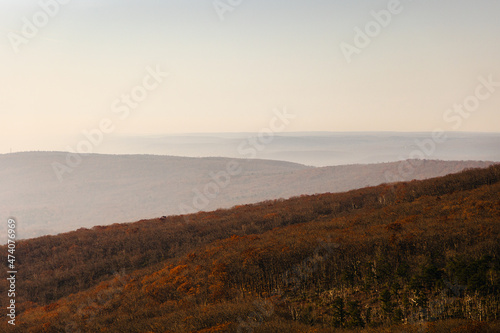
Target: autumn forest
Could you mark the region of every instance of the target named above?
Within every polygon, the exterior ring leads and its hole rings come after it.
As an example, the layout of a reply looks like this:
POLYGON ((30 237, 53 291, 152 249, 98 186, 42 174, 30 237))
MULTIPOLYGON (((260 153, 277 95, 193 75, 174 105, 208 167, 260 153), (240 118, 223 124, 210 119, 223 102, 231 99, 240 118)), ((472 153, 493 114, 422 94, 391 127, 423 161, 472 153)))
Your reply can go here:
MULTIPOLYGON (((342 193, 309 195, 181 216, 160 217, 156 219, 76 230, 68 233, 19 241, 17 249, 18 284, 18 315, 15 328, 8 327, 4 319, 0 324, 0 332, 198 332, 500 332, 500 164, 482 169, 469 169, 456 174, 425 180, 386 184, 342 193)), ((7 280, 1 279, 0 293, 5 294, 8 288, 7 280)), ((6 246, 1 247, 2 260, 6 263, 6 246)), ((9 305, 1 297, 3 309, 9 305)))

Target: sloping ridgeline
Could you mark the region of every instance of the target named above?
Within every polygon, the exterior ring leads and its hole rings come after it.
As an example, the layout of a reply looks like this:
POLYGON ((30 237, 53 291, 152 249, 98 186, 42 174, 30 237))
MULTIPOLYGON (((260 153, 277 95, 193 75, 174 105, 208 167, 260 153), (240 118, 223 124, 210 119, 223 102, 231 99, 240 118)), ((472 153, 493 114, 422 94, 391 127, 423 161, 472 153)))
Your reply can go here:
POLYGON ((13 332, 63 332, 67 330, 91 332, 305 332, 313 329, 319 333, 346 329, 380 331, 390 326, 393 331, 419 332, 423 327, 430 331, 481 332, 498 331, 500 278, 500 245, 498 241, 500 229, 500 165, 482 169, 468 170, 458 174, 422 181, 382 185, 344 193, 306 196, 192 215, 187 217, 178 216, 129 224, 102 227, 24 241, 19 244, 19 270, 24 274, 18 283, 24 297, 13 332))

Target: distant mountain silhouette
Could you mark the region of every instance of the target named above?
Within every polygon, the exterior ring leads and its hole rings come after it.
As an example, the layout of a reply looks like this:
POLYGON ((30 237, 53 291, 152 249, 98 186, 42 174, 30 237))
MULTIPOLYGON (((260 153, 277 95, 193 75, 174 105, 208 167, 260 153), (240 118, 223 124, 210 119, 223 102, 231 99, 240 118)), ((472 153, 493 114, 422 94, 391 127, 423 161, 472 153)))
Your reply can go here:
MULTIPOLYGON (((313 332, 323 333, 340 332, 383 332, 422 332, 427 325, 429 332, 499 332, 498 314, 500 263, 499 222, 500 165, 483 169, 475 169, 432 179, 388 184, 340 193, 296 197, 288 200, 275 200, 189 215, 189 224, 179 215, 77 230, 55 236, 46 236, 18 242, 16 249, 16 267, 22 274, 17 281, 16 326, 7 328, 7 320, 0 321, 0 332, 197 332, 313 332)), ((0 282, 0 294, 7 295, 12 282, 3 278, 0 282)), ((0 246, 3 261, 7 262, 8 246, 0 246)), ((7 297, 0 297, 0 307, 11 306, 7 297)))
MULTIPOLYGON (((500 161, 500 133, 475 133, 447 132, 445 140, 432 143, 433 134, 427 132, 295 132, 277 134, 257 152, 257 157, 263 159, 285 161, 313 166, 326 166, 352 164, 367 164, 397 161, 412 158, 423 158, 439 160, 477 160, 500 161)), ((258 141, 258 133, 203 133, 201 134, 176 134, 160 136, 110 136, 96 153, 144 154, 171 155, 197 157, 208 157, 213 156, 235 158, 252 158, 252 145, 248 143, 250 137, 258 141)))
POLYGON ((0 190, 0 209, 7 214, 18 219, 18 238, 29 238, 87 227, 172 215, 211 210, 272 199, 287 198, 300 195, 344 191, 394 181, 430 178, 460 171, 467 168, 486 167, 492 162, 454 161, 416 161, 314 168, 294 163, 253 159, 197 158, 145 155, 101 155, 97 154, 83 155, 81 164, 65 174, 60 182, 53 169, 53 163, 65 164, 67 154, 62 152, 29 152, 0 155, 0 176, 2 183, 0 190), (232 177, 227 170, 232 167, 235 171, 232 177))

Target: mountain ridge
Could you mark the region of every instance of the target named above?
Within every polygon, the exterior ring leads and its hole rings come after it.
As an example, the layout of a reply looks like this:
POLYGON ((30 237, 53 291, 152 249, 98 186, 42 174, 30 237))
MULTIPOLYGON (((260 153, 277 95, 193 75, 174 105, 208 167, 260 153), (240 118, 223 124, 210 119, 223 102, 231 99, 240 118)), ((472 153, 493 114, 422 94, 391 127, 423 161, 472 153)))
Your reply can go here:
POLYGON ((54 234, 79 228, 137 220, 147 218, 222 208, 280 198, 289 198, 297 195, 344 191, 399 180, 423 179, 460 171, 467 168, 488 166, 494 162, 462 161, 439 161, 425 160, 411 169, 401 167, 410 162, 399 162, 329 167, 310 167, 294 163, 268 160, 253 160, 221 158, 199 158, 151 155, 109 155, 99 154, 83 155, 81 163, 59 183, 52 167, 53 162, 65 164, 66 153, 51 153, 37 152, 0 155, 0 176, 4 185, 0 189, 0 209, 17 218, 22 228, 19 233, 19 238, 31 238, 46 234, 54 234), (236 164, 236 174, 228 176, 228 168, 236 164))
POLYGON ((333 332, 337 328, 355 328, 359 331, 366 325, 375 329, 408 322, 400 331, 419 332, 427 321, 443 320, 432 324, 458 328, 457 332, 468 332, 467 325, 481 325, 486 333, 487 323, 478 324, 479 317, 490 321, 498 315, 495 309, 500 289, 500 256, 498 220, 500 216, 500 165, 425 180, 388 184, 333 194, 320 194, 239 206, 232 209, 192 214, 188 220, 178 216, 80 230, 56 236, 48 236, 18 242, 19 270, 23 272, 23 279, 19 280, 19 289, 24 291, 21 301, 18 332, 31 328, 35 332, 59 332, 70 324, 87 332, 99 331, 162 332, 234 332, 254 323, 251 318, 257 300, 264 301, 270 311, 254 327, 256 333, 277 331, 302 332, 313 326, 318 332, 333 332), (335 311, 345 301, 345 317, 335 311), (459 296, 449 295, 453 288, 462 288, 459 296), (468 321, 450 321, 451 317, 468 321), (112 275, 126 269, 126 274, 112 275), (292 273, 288 280, 282 276, 292 273))

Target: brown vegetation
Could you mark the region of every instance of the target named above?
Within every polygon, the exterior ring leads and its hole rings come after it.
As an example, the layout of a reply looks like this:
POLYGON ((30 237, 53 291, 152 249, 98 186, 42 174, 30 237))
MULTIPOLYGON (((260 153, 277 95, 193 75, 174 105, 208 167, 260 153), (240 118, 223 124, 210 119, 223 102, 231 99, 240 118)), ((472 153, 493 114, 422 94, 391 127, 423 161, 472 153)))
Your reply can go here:
POLYGON ((423 327, 429 332, 498 332, 500 279, 500 165, 485 169, 470 170, 454 175, 423 181, 383 185, 337 194, 326 194, 273 201, 184 217, 177 216, 148 221, 83 230, 20 242, 18 249, 18 268, 23 274, 18 283, 22 303, 15 332, 64 332, 69 326, 89 332, 251 332, 333 332, 340 330, 375 332, 387 327, 393 332, 421 332, 423 327), (124 269, 129 275, 111 275, 124 269))

